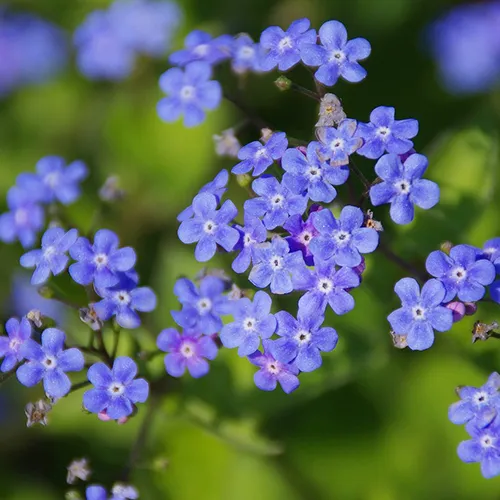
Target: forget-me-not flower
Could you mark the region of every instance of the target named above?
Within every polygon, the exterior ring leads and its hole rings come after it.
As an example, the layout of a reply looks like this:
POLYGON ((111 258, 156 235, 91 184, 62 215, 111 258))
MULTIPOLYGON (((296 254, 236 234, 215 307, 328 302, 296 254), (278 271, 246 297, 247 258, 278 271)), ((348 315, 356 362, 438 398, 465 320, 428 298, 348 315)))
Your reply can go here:
POLYGON ((308 219, 304 222, 301 215, 294 215, 289 218, 283 227, 289 234, 286 238, 292 253, 298 250, 302 252, 306 265, 311 266, 315 263, 311 252, 310 245, 311 241, 319 234, 312 222, 312 212, 308 219))
POLYGON ((244 218, 245 226, 243 227, 236 225, 236 229, 240 232, 240 239, 234 250, 239 252, 232 264, 232 269, 238 273, 242 273, 246 271, 252 262, 252 257, 255 246, 266 241, 267 237, 267 230, 261 219, 258 218, 245 213, 244 218))
POLYGON ((242 33, 235 38, 233 46, 233 52, 231 62, 232 69, 238 74, 243 74, 249 71, 256 72, 260 72, 260 62, 262 55, 262 49, 259 43, 255 43, 248 34, 242 33))
POLYGON ((349 163, 349 156, 358 150, 363 144, 363 140, 355 135, 357 128, 357 122, 352 119, 344 119, 339 124, 337 128, 333 127, 319 127, 317 130, 317 136, 322 146, 317 151, 322 160, 327 160, 332 167, 336 167, 334 171, 337 179, 335 184, 342 184, 347 180, 350 170, 346 167, 349 163))
POLYGON ((7 336, 0 336, 0 358, 4 358, 1 366, 0 367, 0 371, 7 372, 14 368, 17 363, 23 360, 21 349, 26 340, 31 337, 32 329, 31 325, 27 318, 23 317, 20 321, 16 318, 10 318, 5 325, 7 336))

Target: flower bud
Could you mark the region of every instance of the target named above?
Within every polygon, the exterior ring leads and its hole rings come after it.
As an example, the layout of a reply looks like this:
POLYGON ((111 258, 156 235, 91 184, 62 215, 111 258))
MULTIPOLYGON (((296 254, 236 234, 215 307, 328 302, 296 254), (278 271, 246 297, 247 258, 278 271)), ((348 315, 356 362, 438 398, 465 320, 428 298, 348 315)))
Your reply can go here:
POLYGON ((451 249, 454 245, 449 241, 444 241, 440 246, 440 250, 446 254, 449 255, 451 249))
POLYGON ((457 322, 460 321, 464 317, 466 309, 465 305, 462 302, 458 301, 447 303, 445 307, 451 310, 453 318, 453 322, 457 322))
POLYGON ((245 188, 249 187, 253 180, 251 175, 247 174, 237 174, 236 177, 237 182, 241 187, 245 188))
POLYGON ((292 81, 288 78, 282 75, 276 79, 274 83, 275 83, 276 87, 281 91, 286 91, 290 89, 292 85, 292 81))

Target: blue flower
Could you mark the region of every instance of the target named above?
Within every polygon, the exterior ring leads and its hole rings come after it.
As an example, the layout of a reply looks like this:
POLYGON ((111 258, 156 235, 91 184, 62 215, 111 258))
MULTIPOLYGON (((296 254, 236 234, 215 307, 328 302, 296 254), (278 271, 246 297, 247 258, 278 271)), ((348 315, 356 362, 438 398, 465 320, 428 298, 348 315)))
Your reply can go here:
POLYGON ((40 205, 33 199, 31 195, 18 187, 14 186, 8 191, 7 198, 7 204, 10 211, 0 215, 0 240, 7 243, 11 243, 18 240, 24 248, 32 247, 35 243, 39 231, 43 228, 44 222, 44 212, 40 205))
POLYGON ((109 287, 117 284, 119 280, 117 273, 131 270, 135 264, 136 260, 136 255, 134 250, 130 247, 118 248, 119 244, 119 240, 117 235, 111 231, 106 229, 102 229, 96 232, 93 246, 86 237, 80 237, 70 249, 70 254, 73 259, 78 261, 69 267, 69 272, 74 281, 82 285, 88 285, 93 282, 97 288, 102 288, 109 287))
POLYGON ((311 241, 319 234, 312 222, 312 213, 305 223, 303 220, 301 215, 294 215, 290 217, 283 227, 291 235, 286 237, 286 241, 288 242, 291 253, 300 250, 302 253, 306 265, 311 266, 314 264, 313 256, 311 252, 310 245, 311 241))
POLYGON ((424 350, 430 348, 434 341, 434 330, 441 332, 450 330, 453 322, 452 311, 442 305, 446 293, 444 285, 438 280, 432 279, 425 283, 421 292, 418 284, 414 278, 403 278, 396 283, 394 290, 401 300, 402 307, 391 313, 388 318, 392 328, 397 335, 407 335, 408 347, 413 350, 424 350))
POLYGON ((173 328, 162 330, 157 339, 157 345, 160 350, 168 353, 164 359, 165 368, 168 374, 174 377, 180 377, 185 373, 186 367, 193 378, 199 378, 207 374, 209 370, 209 364, 206 359, 213 360, 217 356, 218 350, 217 346, 212 338, 208 336, 203 336, 192 330, 187 330, 181 335, 173 328))
POLYGON ((182 222, 178 230, 178 237, 184 243, 189 244, 197 242, 195 250, 195 257, 197 261, 204 262, 210 260, 215 254, 217 248, 217 244, 223 247, 228 252, 232 250, 238 242, 239 238, 239 231, 229 225, 236 216, 238 211, 232 201, 226 200, 219 210, 216 210, 218 203, 216 196, 207 192, 196 195, 194 199, 192 205, 194 213, 194 217, 182 222))
POLYGON ((342 184, 347 180, 349 173, 349 169, 345 166, 349 164, 349 156, 355 152, 362 146, 363 142, 360 137, 355 136, 357 128, 357 121, 350 119, 345 119, 336 127, 319 127, 317 130, 317 136, 323 146, 318 150, 322 160, 329 160, 329 164, 333 167, 337 167, 333 171, 336 177, 334 184, 342 184))
MULTIPOLYGON (((227 190, 227 184, 229 179, 229 175, 227 170, 221 170, 216 176, 213 180, 206 184, 199 190, 199 194, 206 192, 212 194, 217 198, 217 202, 220 203, 222 197, 227 190)), ((192 206, 190 206, 185 209, 177 216, 177 221, 182 222, 194 216, 194 211, 192 206)))
POLYGON ((136 500, 140 497, 137 489, 132 486, 121 483, 116 483, 112 488, 111 492, 112 496, 109 500, 136 500))
POLYGON ((461 400, 451 405, 448 414, 450 421, 455 424, 461 425, 470 422, 477 427, 481 428, 490 424, 497 415, 500 407, 500 375, 494 371, 489 377, 487 382, 480 388, 465 386, 457 388, 457 392, 461 400))
POLYGON ((457 450, 457 454, 462 461, 469 463, 480 462, 482 475, 486 478, 491 478, 500 475, 500 424, 496 419, 493 423, 486 427, 479 428, 473 425, 465 427, 472 439, 460 443, 457 450))
POLYGON ((250 299, 245 297, 235 301, 231 306, 231 313, 234 318, 233 322, 225 325, 219 335, 221 341, 224 346, 228 348, 233 348, 238 347, 238 354, 243 357, 251 354, 256 351, 259 347, 261 339, 268 339, 273 335, 276 329, 276 318, 270 313, 272 304, 272 300, 267 293, 261 291, 257 291, 252 302, 250 299))
POLYGON ((413 147, 413 143, 410 139, 416 136, 418 132, 418 121, 414 119, 395 120, 395 108, 383 106, 379 106, 372 111, 370 115, 370 123, 358 123, 356 135, 360 137, 364 140, 364 144, 356 153, 371 159, 378 159, 386 150, 388 153, 401 154, 407 153, 413 147))
POLYGON ((185 43, 185 49, 180 50, 171 54, 169 58, 170 63, 177 66, 185 66, 196 61, 202 61, 210 65, 214 65, 230 57, 232 52, 234 40, 230 35, 223 35, 213 39, 210 34, 200 30, 194 30, 186 36, 185 43))
POLYGON ((408 224, 414 219, 414 204, 423 209, 429 209, 436 205, 439 200, 440 192, 438 185, 426 179, 421 179, 427 168, 429 162, 425 156, 418 154, 413 154, 403 163, 397 154, 388 154, 379 159, 374 170, 383 182, 373 185, 369 192, 371 203, 376 206, 387 203, 391 203, 390 212, 391 219, 398 224, 408 224))
POLYGON ((254 375, 254 382, 259 389, 266 391, 273 391, 279 382, 284 392, 288 394, 297 389, 300 383, 297 375, 300 371, 292 364, 285 364, 276 360, 272 353, 272 346, 271 341, 267 340, 263 341, 263 352, 257 351, 248 357, 249 361, 260 368, 254 375))
POLYGON ((255 247, 253 256, 254 266, 251 271, 248 279, 256 286, 260 288, 266 288, 269 284, 272 294, 283 294, 290 293, 293 289, 292 280, 291 276, 300 271, 305 265, 302 255, 299 251, 291 253, 287 241, 281 238, 275 236, 270 243, 255 247))
POLYGON ((448 302, 458 295, 459 300, 466 302, 474 302, 480 300, 486 294, 485 286, 490 285, 495 278, 496 273, 494 264, 490 261, 486 259, 482 259, 476 260, 476 250, 472 247, 468 245, 457 245, 451 248, 449 256, 441 251, 434 251, 430 253, 426 261, 426 268, 429 273, 440 280, 444 285, 446 292, 443 302, 448 302))
POLYGON ((479 257, 482 258, 487 259, 494 263, 496 267, 497 274, 500 274, 500 238, 498 237, 489 240, 485 242, 482 252, 480 252, 479 257))
POLYGON ((323 315, 328 304, 337 315, 341 315, 351 311, 354 307, 355 303, 353 298, 347 290, 358 287, 360 283, 360 277, 352 268, 341 267, 338 271, 333 260, 327 262, 319 260, 315 260, 315 269, 311 270, 307 268, 293 274, 293 279, 294 289, 307 291, 299 300, 299 309, 303 309, 303 313, 313 316, 320 314, 323 315))
POLYGON ((232 168, 232 173, 237 174, 244 174, 253 169, 253 176, 257 177, 264 173, 268 167, 272 165, 274 161, 280 159, 283 155, 288 145, 288 141, 284 132, 277 132, 272 134, 269 140, 264 145, 259 141, 252 142, 242 147, 238 153, 238 158, 242 161, 232 168))
POLYGON ((186 278, 182 278, 177 281, 174 286, 174 293, 183 307, 181 311, 172 311, 171 313, 176 323, 182 327, 187 329, 194 330, 207 335, 218 333, 221 329, 223 325, 221 318, 222 309, 228 299, 223 294, 226 288, 223 280, 213 276, 207 276, 201 280, 199 288, 191 281, 186 278))
POLYGON ((232 69, 238 74, 243 74, 249 71, 256 72, 260 72, 260 62, 262 55, 262 49, 260 44, 254 42, 248 34, 243 33, 235 38, 233 46, 233 54, 231 62, 232 69))
POLYGON ((64 158, 56 156, 48 156, 39 160, 36 165, 36 174, 28 173, 20 174, 17 179, 17 185, 31 195, 36 200, 47 204, 58 201, 66 206, 74 202, 79 198, 81 193, 80 184, 88 175, 88 170, 85 164, 81 161, 74 161, 66 167, 64 158))
POLYGON ((171 68, 160 76, 160 87, 167 96, 158 102, 157 111, 160 118, 166 122, 175 122, 180 116, 184 114, 184 126, 189 127, 197 126, 205 120, 205 110, 215 110, 219 105, 222 98, 222 90, 219 82, 210 79, 212 70, 208 63, 200 62, 194 62, 187 65, 184 71, 179 68, 171 68))
POLYGON ((236 229, 240 232, 240 240, 233 250, 240 251, 232 264, 232 269, 238 273, 242 273, 246 271, 252 262, 253 249, 260 243, 267 241, 267 230, 260 219, 247 214, 245 214, 244 217, 245 226, 243 227, 236 225, 236 229))
POLYGON ((305 44, 314 44, 316 41, 316 31, 310 28, 310 20, 303 18, 292 22, 286 32, 279 27, 274 26, 268 28, 261 33, 260 44, 265 51, 261 63, 261 70, 266 71, 271 70, 277 66, 279 70, 284 71, 288 70, 300 61, 301 57, 300 55, 301 47, 305 44))
POLYGON ((292 193, 301 195, 305 193, 312 201, 329 203, 335 199, 337 192, 331 184, 339 184, 339 180, 337 175, 338 169, 330 166, 322 159, 317 155, 318 143, 313 142, 308 145, 306 154, 296 148, 288 149, 283 156, 282 161, 282 167, 285 171, 283 178, 283 183, 292 193))
POLYGON ((375 229, 364 227, 364 215, 360 208, 352 206, 345 206, 342 210, 338 221, 330 210, 326 209, 313 213, 312 218, 313 225, 320 234, 311 242, 310 249, 314 256, 322 260, 332 259, 338 266, 354 267, 358 266, 362 260, 361 254, 371 253, 378 247, 379 235, 375 229))
POLYGON ((153 291, 148 287, 137 287, 137 282, 133 279, 125 274, 120 273, 118 283, 108 288, 96 288, 97 294, 104 299, 92 305, 97 315, 102 321, 106 321, 115 315, 117 324, 124 328, 131 329, 139 327, 141 323, 140 318, 136 311, 143 312, 150 312, 156 308, 156 297, 153 291))
POLYGON ((304 312, 304 309, 299 308, 297 320, 289 313, 285 311, 281 311, 276 314, 277 323, 278 323, 277 333, 281 338, 273 342, 272 349, 274 355, 278 361, 286 364, 292 362, 301 372, 310 372, 315 370, 321 366, 322 362, 320 351, 328 352, 333 350, 336 346, 338 339, 337 331, 330 327, 320 328, 324 320, 323 316, 319 314, 313 315, 304 312))
POLYGON ((106 500, 108 499, 107 492, 105 488, 99 485, 91 485, 86 488, 86 500, 106 500))
POLYGON ((289 216, 304 213, 307 207, 307 197, 293 194, 287 187, 279 183, 275 177, 262 177, 253 181, 252 186, 253 191, 261 197, 245 200, 244 207, 245 213, 259 217, 263 217, 263 222, 267 229, 271 230, 284 224, 288 220, 289 216))
POLYGON ((149 393, 149 384, 144 378, 136 379, 137 373, 137 365, 131 358, 123 356, 115 359, 111 370, 105 363, 96 363, 89 368, 87 375, 88 379, 94 387, 83 394, 83 405, 88 411, 95 413, 106 412, 107 416, 114 420, 129 416, 133 412, 135 403, 143 403, 147 400, 149 393))
POLYGON ((300 53, 303 61, 308 66, 319 67, 315 74, 317 80, 327 86, 334 86, 340 76, 349 82, 358 83, 366 77, 367 72, 357 61, 367 59, 371 52, 371 47, 368 41, 362 38, 358 38, 348 41, 346 27, 338 21, 328 21, 322 25, 319 31, 319 37, 322 45, 317 45, 313 42, 302 45, 300 53))
POLYGON ((65 270, 69 260, 67 252, 76 241, 78 237, 78 232, 75 228, 66 232, 61 228, 49 228, 44 234, 42 238, 41 249, 32 250, 24 254, 20 259, 21 266, 28 268, 36 267, 30 282, 34 285, 38 285, 43 283, 48 280, 51 274, 56 275, 60 274, 65 270))
POLYGON ((30 322, 24 317, 20 321, 13 317, 6 322, 5 329, 8 336, 0 336, 0 358, 4 358, 1 366, 0 371, 7 372, 13 369, 17 363, 23 360, 24 358, 21 352, 21 349, 24 344, 31 336, 32 330, 30 322))
POLYGON ((84 368, 84 357, 78 349, 72 348, 64 350, 65 334, 60 330, 53 328, 48 328, 41 334, 41 346, 32 339, 26 339, 21 348, 21 354, 27 361, 17 369, 16 375, 20 383, 30 388, 43 380, 44 392, 50 396, 58 398, 65 396, 71 388, 71 382, 65 372, 78 372, 84 368))

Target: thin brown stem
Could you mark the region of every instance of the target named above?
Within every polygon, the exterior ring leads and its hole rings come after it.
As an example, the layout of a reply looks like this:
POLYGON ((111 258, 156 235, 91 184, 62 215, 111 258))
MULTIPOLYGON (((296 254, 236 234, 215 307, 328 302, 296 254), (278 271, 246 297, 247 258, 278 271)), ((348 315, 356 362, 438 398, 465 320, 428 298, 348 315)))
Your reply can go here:
POLYGON ((426 282, 428 278, 426 274, 418 269, 417 268, 400 257, 390 249, 386 243, 380 240, 379 244, 378 249, 386 258, 400 267, 406 271, 411 272, 421 283, 426 282))

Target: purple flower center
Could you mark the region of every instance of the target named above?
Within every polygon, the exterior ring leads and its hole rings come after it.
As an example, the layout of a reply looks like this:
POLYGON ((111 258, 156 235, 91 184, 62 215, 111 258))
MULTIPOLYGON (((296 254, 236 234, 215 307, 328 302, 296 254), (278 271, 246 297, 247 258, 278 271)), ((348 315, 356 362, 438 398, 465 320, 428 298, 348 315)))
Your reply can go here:
POLYGON ((10 340, 9 347, 11 351, 17 352, 22 343, 23 342, 19 339, 15 338, 10 340))
POLYGON ((308 170, 308 174, 311 180, 318 180, 320 177, 321 173, 321 169, 317 167, 310 167, 308 170))
POLYGON ((245 247, 250 245, 254 243, 255 243, 255 239, 254 241, 250 233, 245 233, 244 240, 244 245, 245 247))
POLYGON ((210 49, 210 45, 208 44, 200 44, 194 48, 193 53, 199 57, 203 57, 207 55, 210 49))
POLYGON ((43 254, 45 258, 49 258, 56 253, 56 248, 53 246, 47 246, 49 247, 45 248, 43 254))
POLYGON ((249 46, 244 46, 239 49, 238 53, 238 57, 244 59, 250 59, 254 56, 255 52, 254 48, 253 48, 249 46))
POLYGON ((330 143, 330 148, 333 150, 342 149, 344 146, 344 140, 339 138, 337 138, 330 143))

